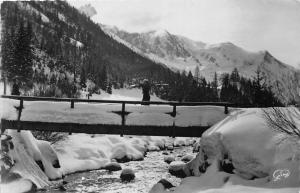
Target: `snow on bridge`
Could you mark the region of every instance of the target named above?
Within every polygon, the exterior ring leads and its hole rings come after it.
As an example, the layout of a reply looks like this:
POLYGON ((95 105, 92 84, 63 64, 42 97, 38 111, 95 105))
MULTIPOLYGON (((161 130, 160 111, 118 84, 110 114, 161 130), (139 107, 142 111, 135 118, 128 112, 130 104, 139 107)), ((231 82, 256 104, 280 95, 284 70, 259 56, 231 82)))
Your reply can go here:
POLYGON ((27 130, 46 130, 59 132, 80 133, 112 134, 166 136, 181 136, 186 137, 190 136, 195 137, 201 136, 204 131, 214 124, 225 118, 228 111, 229 103, 222 102, 216 103, 187 103, 169 102, 153 101, 146 105, 142 105, 143 101, 127 101, 105 100, 94 100, 62 98, 36 97, 2 96, 3 109, 1 122, 2 126, 2 130, 8 129, 27 130))

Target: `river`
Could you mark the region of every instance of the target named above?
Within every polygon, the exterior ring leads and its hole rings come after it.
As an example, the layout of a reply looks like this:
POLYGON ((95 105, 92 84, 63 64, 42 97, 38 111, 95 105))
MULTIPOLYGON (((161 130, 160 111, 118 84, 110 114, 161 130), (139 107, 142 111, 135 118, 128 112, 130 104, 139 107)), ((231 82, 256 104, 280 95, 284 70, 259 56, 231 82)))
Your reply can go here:
MULTIPOLYGON (((134 171, 136 176, 134 180, 128 183, 121 182, 120 177, 121 171, 111 172, 104 170, 96 170, 72 174, 65 177, 64 181, 68 182, 63 186, 65 190, 61 190, 57 185, 38 192, 73 192, 88 193, 97 192, 120 193, 146 193, 150 190, 153 185, 163 178, 166 179, 174 185, 176 186, 180 184, 181 179, 173 176, 169 174, 168 169, 168 164, 164 162, 164 157, 167 155, 163 155, 163 151, 157 151, 153 152, 148 152, 146 156, 143 161, 133 161, 125 163, 121 163, 122 168, 130 168, 134 171)), ((174 156, 176 160, 180 160, 183 155, 189 154, 193 154, 191 145, 186 147, 178 147, 171 151, 167 151, 169 155, 174 156)))

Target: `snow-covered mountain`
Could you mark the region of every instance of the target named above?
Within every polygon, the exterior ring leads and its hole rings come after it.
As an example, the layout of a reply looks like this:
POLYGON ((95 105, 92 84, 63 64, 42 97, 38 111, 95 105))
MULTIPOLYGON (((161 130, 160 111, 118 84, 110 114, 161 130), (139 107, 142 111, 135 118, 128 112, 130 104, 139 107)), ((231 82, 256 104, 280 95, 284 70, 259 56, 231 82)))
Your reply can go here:
POLYGON ((174 35, 165 30, 159 30, 140 33, 130 33, 119 29, 115 27, 101 25, 102 29, 108 33, 114 38, 122 42, 132 49, 136 50, 154 60, 165 64, 170 68, 174 70, 184 70, 194 72, 197 65, 200 70, 200 74, 209 80, 212 80, 214 73, 216 72, 220 75, 226 72, 231 72, 235 67, 243 76, 251 78, 254 77, 258 67, 266 77, 268 82, 273 88, 273 90, 281 100, 286 102, 295 100, 296 101, 300 101, 300 70, 297 69, 278 60, 267 51, 251 52, 237 46, 229 42, 211 45, 201 42, 192 40, 182 36, 174 35))
POLYGON ((97 12, 95 8, 90 4, 86 4, 88 5, 84 5, 79 8, 80 12, 81 12, 88 16, 88 17, 92 17, 97 14, 97 12))
POLYGON ((195 42, 184 37, 177 36, 172 34, 167 31, 162 29, 154 31, 155 30, 142 33, 129 33, 125 31, 120 30, 116 27, 112 27, 104 25, 101 25, 102 29, 108 33, 116 39, 121 39, 121 41, 125 41, 127 45, 129 44, 132 49, 136 51, 138 50, 140 53, 147 56, 153 60, 162 63, 166 65, 170 68, 174 70, 187 70, 194 69, 196 65, 201 65, 199 62, 188 49, 193 49, 202 48, 205 44, 201 42, 195 42))

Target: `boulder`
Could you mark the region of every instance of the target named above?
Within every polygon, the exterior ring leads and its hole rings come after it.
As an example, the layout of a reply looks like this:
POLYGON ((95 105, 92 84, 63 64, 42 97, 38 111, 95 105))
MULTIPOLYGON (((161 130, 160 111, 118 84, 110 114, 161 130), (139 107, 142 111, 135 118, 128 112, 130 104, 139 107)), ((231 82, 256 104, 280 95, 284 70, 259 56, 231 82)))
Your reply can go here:
POLYGON ((172 146, 167 146, 167 150, 174 150, 174 147, 172 146))
POLYGON ((122 170, 122 168, 120 164, 116 162, 112 162, 107 164, 104 166, 104 170, 105 169, 109 171, 117 171, 122 170))
POLYGON ((134 171, 132 169, 126 168, 127 169, 123 169, 121 173, 120 177, 123 183, 124 182, 128 182, 132 181, 135 177, 134 171))
POLYGON ((182 161, 186 163, 194 159, 194 156, 192 155, 188 155, 190 154, 183 156, 181 160, 182 161))
POLYGON ((164 158, 164 162, 165 162, 169 164, 174 161, 175 161, 175 158, 172 156, 167 156, 165 157, 164 158))
POLYGON ((185 171, 185 163, 181 161, 175 161, 171 163, 169 168, 169 172, 170 174, 180 178, 183 178, 187 176, 186 172, 185 171))

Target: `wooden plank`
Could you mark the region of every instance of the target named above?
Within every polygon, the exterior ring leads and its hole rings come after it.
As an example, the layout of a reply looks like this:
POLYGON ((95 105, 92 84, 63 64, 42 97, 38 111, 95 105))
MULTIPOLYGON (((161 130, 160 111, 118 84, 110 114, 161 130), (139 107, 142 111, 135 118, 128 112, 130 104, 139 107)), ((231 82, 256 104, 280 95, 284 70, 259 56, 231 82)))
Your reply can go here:
MULTIPOLYGON (((119 135, 122 133, 125 135, 133 135, 156 136, 172 136, 174 135, 180 137, 201 137, 202 133, 210 127, 208 126, 192 126, 188 127, 168 126, 161 126, 127 125, 115 125, 93 124, 64 123, 46 122, 22 121, 20 121, 21 125, 22 125, 21 129, 24 130, 48 131, 57 132, 78 133, 97 134, 104 134, 119 135)), ((9 120, 1 119, 2 129, 13 129, 18 130, 18 121, 13 120, 9 120)))

